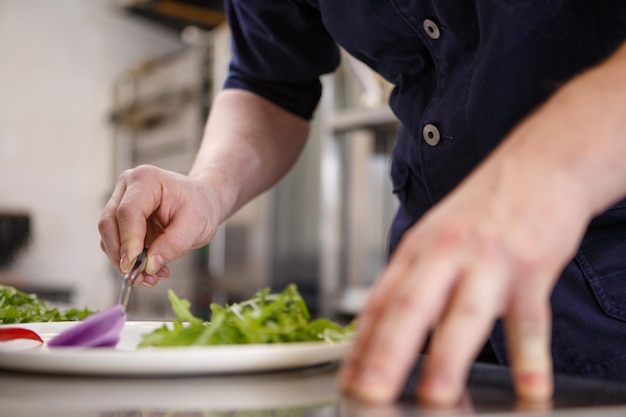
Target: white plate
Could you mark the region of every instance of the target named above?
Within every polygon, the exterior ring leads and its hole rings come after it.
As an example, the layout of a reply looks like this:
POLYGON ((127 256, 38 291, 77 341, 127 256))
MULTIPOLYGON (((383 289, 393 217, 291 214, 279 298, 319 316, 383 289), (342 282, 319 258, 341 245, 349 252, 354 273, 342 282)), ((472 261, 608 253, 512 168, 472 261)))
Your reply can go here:
MULTIPOLYGON (((127 322, 121 334, 120 341, 116 348, 81 349, 77 348, 56 348, 50 349, 44 344, 33 347, 32 342, 25 341, 22 349, 13 343, 0 343, 0 368, 14 370, 36 372, 87 375, 201 375, 258 372, 302 368, 338 361, 344 356, 350 344, 346 342, 341 343, 311 342, 275 344, 231 345, 218 346, 136 349, 142 335, 162 326, 163 322, 127 322)), ((77 323, 73 322, 51 322, 0 326, 25 328, 35 331, 46 341, 77 323)))

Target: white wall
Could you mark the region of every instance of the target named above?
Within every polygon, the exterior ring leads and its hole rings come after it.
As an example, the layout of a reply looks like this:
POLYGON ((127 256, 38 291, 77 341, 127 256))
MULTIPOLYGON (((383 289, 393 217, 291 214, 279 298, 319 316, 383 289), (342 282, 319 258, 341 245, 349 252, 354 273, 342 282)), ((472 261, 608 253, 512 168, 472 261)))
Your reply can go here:
POLYGON ((161 55, 183 47, 174 33, 123 14, 107 0, 0 0, 0 209, 15 208, 28 210, 33 216, 33 241, 27 252, 15 263, 14 272, 28 284, 75 287, 75 305, 102 308, 113 302, 118 289, 112 269, 100 249, 97 223, 103 206, 111 192, 112 164, 111 133, 107 121, 113 81, 125 68, 143 59, 161 55))

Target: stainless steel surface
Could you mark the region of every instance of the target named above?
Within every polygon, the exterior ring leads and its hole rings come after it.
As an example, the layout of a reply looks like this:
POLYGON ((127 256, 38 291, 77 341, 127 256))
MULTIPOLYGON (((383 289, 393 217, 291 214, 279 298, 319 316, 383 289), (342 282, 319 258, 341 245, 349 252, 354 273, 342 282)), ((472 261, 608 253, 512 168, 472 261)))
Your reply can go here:
POLYGON ((147 260, 147 248, 144 248, 140 255, 135 259, 131 268, 123 277, 123 280, 119 298, 118 300, 118 304, 121 304, 125 312, 126 311, 134 285, 136 281, 139 276, 144 270, 146 266, 147 260))
POLYGON ((531 407, 517 403, 505 368, 479 364, 472 369, 468 389, 458 406, 445 409, 434 409, 418 404, 411 395, 415 378, 409 379, 403 399, 393 406, 383 407, 371 407, 340 395, 335 382, 336 367, 327 366, 298 371, 261 374, 182 378, 112 378, 53 376, 0 372, 0 416, 143 416, 234 416, 363 417, 477 416, 626 416, 626 386, 599 381, 560 377, 556 377, 556 392, 553 402, 543 407, 531 407))

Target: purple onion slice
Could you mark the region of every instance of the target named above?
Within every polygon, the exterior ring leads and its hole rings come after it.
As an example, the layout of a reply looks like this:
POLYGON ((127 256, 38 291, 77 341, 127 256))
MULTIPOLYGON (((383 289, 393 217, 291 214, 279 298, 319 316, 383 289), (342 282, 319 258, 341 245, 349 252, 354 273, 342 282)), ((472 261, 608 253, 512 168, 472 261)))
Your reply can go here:
POLYGON ((48 342, 48 347, 114 347, 119 340, 119 337, 126 321, 126 315, 121 305, 115 305, 88 317, 83 321, 56 336, 48 342))

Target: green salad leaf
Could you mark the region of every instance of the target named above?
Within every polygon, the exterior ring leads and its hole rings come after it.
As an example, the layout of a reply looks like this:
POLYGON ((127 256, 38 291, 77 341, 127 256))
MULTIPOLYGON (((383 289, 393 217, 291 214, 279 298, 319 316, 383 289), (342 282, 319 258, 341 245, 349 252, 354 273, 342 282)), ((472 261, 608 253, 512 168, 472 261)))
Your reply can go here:
POLYGON ((202 345, 272 343, 316 341, 338 342, 352 339, 354 329, 354 322, 344 327, 326 318, 311 319, 308 307, 294 284, 290 284, 281 293, 271 294, 269 288, 261 290, 248 300, 223 307, 215 303, 210 306, 212 313, 209 323, 192 315, 189 301, 178 298, 173 291, 169 290, 168 295, 176 318, 171 326, 165 325, 143 336, 140 347, 164 347, 202 345))
POLYGON ((50 306, 41 300, 35 294, 30 294, 20 291, 13 287, 0 285, 0 324, 10 324, 34 322, 65 321, 80 321, 94 312, 87 309, 77 309, 73 308, 65 310, 50 306))

